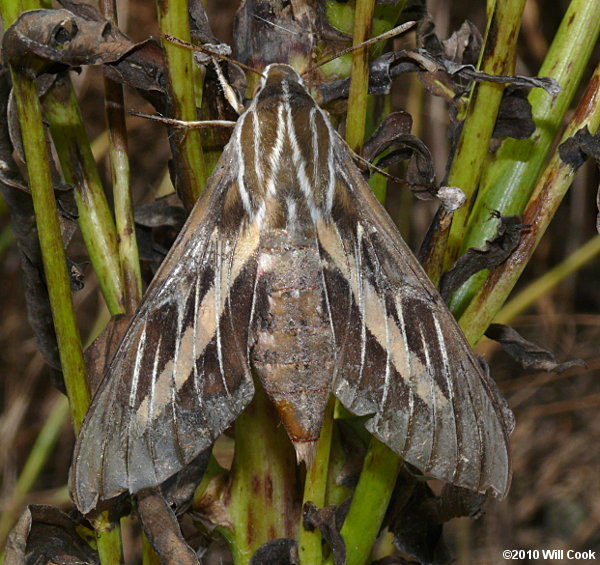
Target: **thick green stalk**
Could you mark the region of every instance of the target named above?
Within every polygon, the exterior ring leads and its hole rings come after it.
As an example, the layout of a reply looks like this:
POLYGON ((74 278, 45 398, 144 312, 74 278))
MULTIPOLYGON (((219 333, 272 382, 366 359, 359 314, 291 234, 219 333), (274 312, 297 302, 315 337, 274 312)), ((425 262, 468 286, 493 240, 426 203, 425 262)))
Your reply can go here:
MULTIPOLYGON (((364 140, 367 112, 367 106, 369 74, 369 52, 367 48, 355 50, 352 54, 352 63, 351 78, 348 102, 348 111, 346 121, 346 140, 351 149, 357 153, 361 154, 364 140)), ((357 3, 354 22, 353 45, 358 45, 370 37, 372 26, 372 19, 376 0, 364 0, 357 3)))
POLYGON ((38 0, 0 0, 1 17, 4 30, 6 30, 19 16, 23 11, 35 9, 39 9, 40 7, 38 0))
POLYGON ((45 272, 65 385, 70 403, 73 425, 77 434, 90 401, 90 396, 83 353, 72 300, 69 277, 58 218, 50 165, 51 157, 48 153, 44 129, 35 81, 31 78, 18 73, 12 70, 12 75, 14 92, 21 125, 21 130, 28 172, 45 272))
POLYGON ((64 177, 66 182, 74 187, 79 217, 79 225, 93 266, 108 307, 112 315, 124 312, 123 286, 118 254, 117 235, 114 223, 101 182, 99 172, 93 156, 76 97, 70 79, 66 76, 62 76, 44 97, 43 102, 46 111, 45 115, 50 127, 64 177))
MULTIPOLYGON (((541 88, 531 89, 528 99, 531 104, 536 128, 532 136, 527 140, 505 139, 485 170, 478 196, 469 220, 466 237, 462 244, 462 252, 471 247, 482 247, 487 239, 493 238, 496 223, 490 220, 490 210, 497 210, 505 215, 520 214, 530 196, 557 133, 580 82, 600 32, 600 2, 590 2, 586 0, 572 0, 540 70, 539 75, 555 78, 562 91, 554 98, 541 88)), ((459 315, 464 311, 472 297, 481 287, 488 273, 484 271, 475 275, 454 294, 450 304, 454 314, 459 315)))
MULTIPOLYGON (((186 208, 190 211, 204 186, 207 178, 202 148, 200 132, 196 129, 176 128, 169 135, 177 175, 177 188, 186 208)), ((195 90, 203 88, 201 83, 195 83, 192 56, 192 52, 163 38, 161 40, 165 54, 168 71, 167 78, 169 93, 169 112, 171 117, 186 121, 192 121, 197 119, 196 103, 197 97, 195 90)), ((185 41, 190 42, 190 35, 187 0, 157 0, 157 10, 161 33, 174 36, 185 41)))
MULTIPOLYGON (((522 236, 518 246, 507 261, 492 271, 482 288, 475 296, 460 319, 460 324, 471 345, 476 343, 494 318, 514 286, 531 257, 563 198, 571 184, 576 171, 561 159, 557 148, 553 154, 537 184, 523 214, 523 223, 532 226, 522 236)), ((572 119, 569 123, 561 139, 561 143, 585 126, 593 133, 597 130, 600 120, 600 67, 598 65, 572 119)))
MULTIPOLYGON (((487 155, 505 85, 496 83, 474 83, 466 116, 447 181, 447 185, 459 187, 465 193, 467 200, 454 214, 448 238, 445 256, 445 269, 451 267, 458 255, 464 235, 465 227, 487 155)), ((508 0, 496 3, 488 24, 480 66, 481 70, 489 74, 510 75, 514 73, 518 32, 525 0, 508 0)))
MULTIPOLYGON (((382 443, 372 437, 350 508, 341 531, 346 546, 347 558, 346 565, 365 565, 368 561, 382 524, 402 462, 398 456, 382 443)), ((331 558, 327 561, 328 565, 333 563, 331 558)))
MULTIPOLYGON (((96 522, 95 526, 97 539, 97 548, 101 565, 118 565, 124 563, 123 558, 122 550, 121 531, 119 523, 114 523, 106 520, 102 522, 103 526, 99 528, 96 522)), ((104 518, 107 514, 103 514, 104 518)))
MULTIPOLYGON (((334 400, 331 396, 327 405, 314 460, 312 466, 307 470, 304 490, 303 505, 307 502, 311 502, 320 509, 325 506, 329 464, 331 449, 333 425, 334 400)), ((302 522, 299 526, 299 538, 298 542, 300 563, 304 565, 311 565, 321 563, 322 559, 322 537, 320 532, 317 528, 312 532, 304 528, 302 522)))
MULTIPOLYGON (((105 95, 105 110, 108 128, 109 150, 112 178, 119 257, 122 272, 125 309, 128 313, 133 313, 141 298, 142 292, 142 281, 136 237, 131 194, 127 134, 124 110, 123 86, 105 77, 104 81, 105 95)), ((116 0, 100 0, 100 9, 103 16, 114 24, 118 26, 116 0)))
POLYGON ((596 235, 570 255, 566 259, 523 289, 516 296, 506 303, 494 318, 494 322, 506 324, 523 312, 532 304, 586 264, 600 254, 600 235, 596 235))
POLYGON ((295 456, 291 443, 275 409, 260 385, 256 383, 256 390, 253 400, 235 422, 235 450, 232 468, 228 507, 233 527, 229 537, 225 531, 232 553, 235 565, 246 565, 259 546, 270 540, 283 537, 296 538, 298 533, 299 497, 295 456))

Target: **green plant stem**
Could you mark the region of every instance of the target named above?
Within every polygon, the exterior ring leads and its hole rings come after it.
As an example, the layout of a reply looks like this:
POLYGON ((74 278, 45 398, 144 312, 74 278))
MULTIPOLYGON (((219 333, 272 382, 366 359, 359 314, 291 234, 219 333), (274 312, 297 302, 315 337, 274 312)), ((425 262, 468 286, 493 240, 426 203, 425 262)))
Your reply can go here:
MULTIPOLYGON (((111 167, 119 257, 122 272, 125 307, 125 311, 132 314, 141 299, 142 291, 142 281, 136 237, 131 192, 127 133, 125 121, 123 87, 105 76, 104 80, 105 98, 105 110, 108 128, 109 152, 111 167)), ((100 9, 103 16, 114 24, 118 26, 116 0, 100 0, 100 9)))
MULTIPOLYGON (((364 138, 368 104, 369 50, 363 48, 352 52, 352 65, 348 104, 348 110, 346 122, 346 140, 351 149, 361 155, 364 138)), ((372 21, 375 4, 375 0, 364 0, 357 2, 354 22, 353 45, 357 45, 369 38, 372 30, 372 21)))
POLYGON ((61 395, 53 402, 50 412, 33 445, 9 499, 5 503, 4 510, 0 519, 0 546, 3 546, 6 538, 17 517, 17 513, 44 467, 62 431, 69 414, 69 404, 67 398, 61 395))
MULTIPOLYGON (((207 177, 202 148, 200 132, 196 129, 174 128, 169 135, 173 156, 177 169, 177 188, 187 210, 190 211, 206 182, 207 177)), ((168 70, 167 77, 169 93, 169 116, 182 120, 189 121, 197 120, 196 102, 200 95, 195 89, 201 89, 201 83, 194 84, 192 52, 161 37, 161 43, 164 50, 168 70)), ((174 36, 190 43, 190 35, 187 0, 157 0, 157 11, 161 33, 174 36)))
POLYGON ((600 254, 600 235, 596 235, 559 264, 529 285, 503 306, 493 320, 497 323, 507 323, 518 315, 525 311, 529 306, 587 263, 600 254))
MULTIPOLYGON (((345 472, 348 459, 348 455, 343 445, 339 427, 340 420, 334 418, 333 424, 330 457, 328 467, 328 471, 325 506, 342 504, 346 499, 352 496, 353 488, 339 484, 338 479, 345 472)), ((341 405, 338 401, 336 407, 341 405)))
POLYGON ((27 10, 38 9, 41 7, 38 0, 0 0, 0 12, 4 30, 6 30, 19 16, 22 12, 27 10))
MULTIPOLYGON (((459 321, 464 333, 471 344, 475 344, 480 338, 503 304, 531 257, 569 187, 576 172, 572 167, 561 159, 557 148, 553 154, 537 184, 523 214, 523 223, 531 225, 530 229, 522 236, 519 244, 507 261, 492 271, 485 283, 470 303, 459 321)), ((592 134, 596 131, 600 122, 600 67, 598 65, 579 104, 561 139, 561 143, 586 125, 592 134)))
POLYGON ((116 565, 124 563, 122 551, 121 533, 120 524, 111 522, 106 518, 107 513, 103 514, 104 519, 100 522, 102 526, 98 527, 98 522, 95 523, 96 538, 98 554, 102 565, 116 565))
POLYGON ((43 102, 46 114, 65 180, 69 184, 75 188, 75 196, 79 216, 78 221, 93 267, 101 286, 108 308, 113 315, 124 312, 124 300, 121 270, 119 262, 116 230, 101 182, 99 172, 92 153, 73 87, 68 76, 62 74, 44 97, 43 102))
MULTIPOLYGON (((343 33, 350 35, 354 33, 357 20, 357 5, 362 3, 352 0, 344 3, 333 0, 325 0, 325 6, 326 16, 329 24, 343 33)), ((399 0, 394 4, 376 4, 373 13, 371 35, 377 36, 393 28, 397 23, 405 4, 405 0, 399 0)), ((348 54, 336 58, 324 65, 321 70, 327 76, 349 76, 352 64, 352 55, 348 54)), ((385 42, 379 42, 368 49, 373 59, 381 55, 385 46, 385 42)))
MULTIPOLYGON (((402 460, 384 444, 372 437, 357 486, 354 493, 349 511, 341 531, 346 546, 347 558, 346 565, 366 565, 377 537, 391 497, 396 480, 402 464, 402 460)), ((330 565, 334 562, 330 557, 326 564, 330 565)))
POLYGON ((34 80, 13 70, 12 75, 14 92, 21 124, 22 136, 28 172, 45 272, 65 385, 69 399, 74 430, 78 433, 90 400, 90 396, 83 353, 72 300, 69 278, 56 207, 50 164, 51 157, 48 153, 36 87, 34 80))
MULTIPOLYGON (((465 204, 454 213, 447 244, 444 263, 445 269, 451 267, 458 255, 464 235, 465 227, 487 155, 505 85, 503 84, 482 82, 474 84, 471 95, 468 108, 448 177, 447 184, 461 188, 467 197, 465 204)), ((488 24, 480 65, 481 70, 489 74, 513 75, 515 66, 517 38, 525 0, 508 0, 496 3, 488 24)))
MULTIPOLYGON (((109 151, 112 178, 118 252, 122 285, 122 299, 125 312, 130 314, 134 312, 142 297, 142 279, 136 238, 130 182, 127 134, 124 111, 124 99, 122 86, 105 77, 104 81, 105 93, 105 110, 108 129, 109 151)), ((102 529, 96 531, 99 552, 101 563, 116 563, 122 561, 122 542, 120 525, 112 524, 108 530, 102 529)), ((143 565, 158 565, 159 558, 144 534, 142 542, 143 565)), ((116 4, 115 0, 101 0, 100 5, 101 13, 115 25, 118 25, 116 4)))
POLYGON ((296 538, 298 531, 298 521, 300 493, 298 489, 294 450, 277 413, 260 384, 255 382, 256 389, 253 400, 235 422, 235 450, 232 468, 228 508, 233 526, 229 536, 223 531, 229 543, 235 565, 246 565, 258 547, 269 540, 283 537, 296 538))
MULTIPOLYGON (((333 397, 330 397, 325 413, 314 461, 307 471, 304 490, 303 505, 307 502, 312 502, 316 507, 321 508, 325 506, 328 472, 331 448, 333 424, 333 415, 335 402, 333 397)), ((322 536, 318 529, 311 531, 304 528, 301 520, 299 527, 299 537, 298 541, 299 555, 301 565, 311 565, 321 563, 322 559, 322 536)))
MULTIPOLYGON (((586 0, 573 0, 570 4, 539 72, 540 76, 547 76, 556 79, 562 91, 554 98, 542 89, 533 88, 528 97, 531 106, 536 129, 530 138, 523 140, 505 139, 484 172, 478 196, 470 217, 462 247, 462 252, 471 247, 480 247, 494 235, 496 223, 490 220, 490 210, 497 210, 504 215, 521 214, 531 194, 566 112, 570 105, 598 38, 600 30, 600 2, 590 2, 586 0)), ((485 271, 475 275, 454 293, 450 305, 455 316, 460 316, 483 283, 489 272, 485 271)))

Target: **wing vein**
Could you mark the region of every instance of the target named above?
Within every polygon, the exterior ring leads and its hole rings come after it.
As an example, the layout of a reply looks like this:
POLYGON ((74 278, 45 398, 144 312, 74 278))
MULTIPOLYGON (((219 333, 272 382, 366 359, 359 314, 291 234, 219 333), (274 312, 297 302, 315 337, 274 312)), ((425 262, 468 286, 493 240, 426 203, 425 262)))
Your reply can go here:
POLYGON ((429 471, 431 469, 431 465, 438 438, 437 427, 437 397, 435 393, 435 385, 432 370, 431 358, 429 349, 430 345, 424 336, 422 323, 419 322, 418 327, 419 334, 423 348, 425 358, 426 374, 428 378, 429 389, 430 393, 429 397, 431 402, 431 415, 432 429, 431 448, 427 464, 426 463, 425 471, 429 471))
POLYGON ((455 469, 453 478, 455 478, 458 471, 459 463, 459 457, 462 452, 462 447, 461 447, 463 440, 462 435, 457 425, 457 419, 456 406, 454 402, 454 388, 449 367, 448 351, 445 345, 445 341, 439 321, 436 316, 433 316, 437 339, 440 346, 440 351, 442 355, 442 359, 444 368, 445 378, 448 388, 448 397, 452 407, 450 413, 452 416, 452 423, 454 427, 454 436, 456 439, 455 469))
POLYGON ((145 346, 147 325, 144 324, 138 347, 134 364, 130 391, 128 397, 128 413, 127 432, 125 438, 125 448, 124 453, 125 467, 125 471, 127 479, 127 488, 130 488, 130 474, 129 470, 130 464, 130 444, 133 419, 131 416, 135 406, 135 400, 139 381, 141 362, 143 353, 145 346))

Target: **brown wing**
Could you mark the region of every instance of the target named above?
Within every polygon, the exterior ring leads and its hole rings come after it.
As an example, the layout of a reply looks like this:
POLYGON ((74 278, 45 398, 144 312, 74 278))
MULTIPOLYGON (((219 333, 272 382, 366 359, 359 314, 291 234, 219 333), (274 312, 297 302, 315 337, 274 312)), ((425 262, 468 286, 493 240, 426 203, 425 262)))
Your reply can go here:
POLYGON ((508 436, 512 428, 512 417, 492 380, 485 374, 450 312, 349 157, 342 156, 339 164, 340 170, 334 208, 334 223, 321 223, 318 229, 329 301, 337 306, 331 311, 340 354, 334 379, 334 392, 343 405, 356 415, 372 415, 365 425, 373 434, 406 460, 427 474, 481 492, 491 488, 501 496, 506 493, 510 480, 508 436))
MULTIPOLYGON (((239 205, 232 167, 221 167, 214 175, 144 297, 120 345, 88 412, 75 448, 70 484, 74 502, 83 513, 90 512, 99 500, 109 499, 125 491, 134 493, 143 488, 158 485, 181 469, 212 443, 250 401, 254 391, 248 363, 247 345, 256 267, 256 251, 259 235, 256 226, 242 221, 243 207, 239 205), (230 206, 224 216, 223 206, 230 206), (228 226, 221 220, 228 217, 228 226)), ((227 163, 227 152, 220 163, 227 163)))

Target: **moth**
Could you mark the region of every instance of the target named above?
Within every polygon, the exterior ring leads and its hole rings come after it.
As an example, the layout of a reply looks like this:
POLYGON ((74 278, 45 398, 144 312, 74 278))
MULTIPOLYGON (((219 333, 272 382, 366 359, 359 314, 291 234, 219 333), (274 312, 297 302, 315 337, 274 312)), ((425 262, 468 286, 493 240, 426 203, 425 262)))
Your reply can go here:
POLYGON ((99 501, 161 484, 213 443, 254 397, 254 374, 274 404, 301 461, 311 464, 330 393, 354 414, 368 417, 365 425, 372 434, 425 474, 474 490, 505 495, 510 479, 508 436, 512 427, 511 415, 491 378, 483 371, 450 312, 366 183, 324 112, 311 97, 300 76, 289 66, 275 63, 266 68, 259 91, 245 113, 239 119, 215 171, 147 291, 122 340, 88 412, 76 445, 70 480, 73 501, 84 514, 92 510, 99 501))

